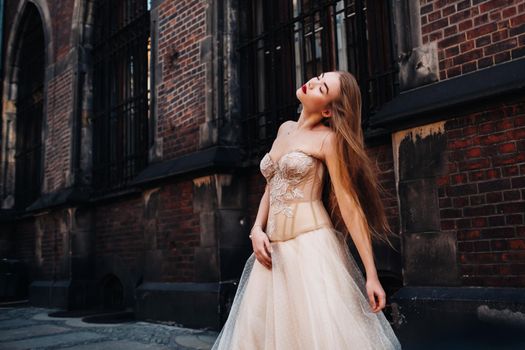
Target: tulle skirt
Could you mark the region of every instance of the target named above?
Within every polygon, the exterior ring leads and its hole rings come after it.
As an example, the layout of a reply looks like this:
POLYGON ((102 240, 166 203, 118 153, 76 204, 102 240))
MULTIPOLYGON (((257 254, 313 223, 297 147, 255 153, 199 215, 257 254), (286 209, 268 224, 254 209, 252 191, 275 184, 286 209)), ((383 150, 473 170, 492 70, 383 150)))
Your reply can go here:
POLYGON ((272 268, 268 269, 258 261, 253 253, 246 262, 228 318, 211 349, 274 350, 314 349, 318 350, 357 349, 402 349, 400 344, 383 312, 373 313, 366 295, 364 279, 345 243, 343 234, 331 227, 322 227, 288 240, 272 242, 272 268))

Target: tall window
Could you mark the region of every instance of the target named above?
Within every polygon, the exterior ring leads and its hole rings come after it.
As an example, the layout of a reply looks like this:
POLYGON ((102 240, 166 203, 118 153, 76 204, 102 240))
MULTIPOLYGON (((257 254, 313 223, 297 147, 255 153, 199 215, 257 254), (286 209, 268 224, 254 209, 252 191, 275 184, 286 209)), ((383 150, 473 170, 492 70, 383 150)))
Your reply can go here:
POLYGON ((294 92, 306 81, 324 71, 339 69, 352 72, 360 84, 363 100, 363 128, 367 125, 368 117, 397 94, 395 79, 396 73, 392 49, 389 1, 338 0, 241 0, 241 29, 240 47, 243 126, 247 149, 252 154, 261 154, 275 136, 277 128, 284 120, 295 119, 299 103, 294 92))
POLYGON ((97 0, 95 9, 94 58, 93 92, 94 96, 93 143, 93 187, 96 191, 103 192, 121 188, 140 171, 146 166, 148 157, 148 128, 150 113, 150 65, 149 0, 97 0))
POLYGON ((17 62, 18 68, 18 88, 16 102, 16 138, 15 167, 15 206, 19 209, 24 209, 41 194, 41 168, 43 101, 44 71, 45 65, 45 41, 42 24, 38 10, 35 6, 29 3, 20 26, 20 51, 17 56, 21 59, 17 62))

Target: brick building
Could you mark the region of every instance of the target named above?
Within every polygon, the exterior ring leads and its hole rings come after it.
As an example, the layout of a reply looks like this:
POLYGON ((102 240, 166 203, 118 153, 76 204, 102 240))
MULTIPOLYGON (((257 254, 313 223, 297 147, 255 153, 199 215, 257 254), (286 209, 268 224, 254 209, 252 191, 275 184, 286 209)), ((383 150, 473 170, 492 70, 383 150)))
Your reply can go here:
POLYGON ((410 317, 413 308, 429 302, 439 306, 468 298, 470 310, 487 301, 516 307, 525 283, 525 140, 525 59, 525 2, 508 0, 295 1, 233 0, 13 0, 3 4, 1 74, 2 118, 0 164, 0 258, 23 260, 27 269, 27 290, 14 291, 11 280, 4 278, 4 298, 27 292, 32 304, 74 308, 133 308, 138 318, 172 320, 190 327, 218 327, 227 315, 238 278, 252 245, 247 237, 265 185, 258 166, 282 122, 299 116, 295 91, 304 81, 324 71, 339 69, 351 71, 361 84, 363 99, 363 122, 368 150, 380 167, 382 184, 392 196, 384 200, 393 230, 402 233, 398 252, 377 245, 377 265, 384 287, 393 294, 394 317, 410 317), (422 304, 408 302, 418 297, 422 304))

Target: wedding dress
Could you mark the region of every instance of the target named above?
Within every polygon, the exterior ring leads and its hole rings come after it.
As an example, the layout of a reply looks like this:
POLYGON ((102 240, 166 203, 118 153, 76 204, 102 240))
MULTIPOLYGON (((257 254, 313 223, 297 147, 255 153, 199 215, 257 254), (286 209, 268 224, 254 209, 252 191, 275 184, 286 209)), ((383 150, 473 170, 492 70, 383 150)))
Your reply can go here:
POLYGON ((273 249, 271 254, 272 266, 270 270, 257 260, 253 252, 246 261, 228 317, 212 348, 228 350, 284 350, 401 349, 399 342, 383 312, 373 313, 366 296, 365 281, 352 256, 341 232, 335 229, 321 200, 323 177, 325 173, 325 165, 321 160, 301 150, 292 150, 274 162, 267 152, 260 162, 260 170, 269 185, 270 205, 266 231, 273 249))

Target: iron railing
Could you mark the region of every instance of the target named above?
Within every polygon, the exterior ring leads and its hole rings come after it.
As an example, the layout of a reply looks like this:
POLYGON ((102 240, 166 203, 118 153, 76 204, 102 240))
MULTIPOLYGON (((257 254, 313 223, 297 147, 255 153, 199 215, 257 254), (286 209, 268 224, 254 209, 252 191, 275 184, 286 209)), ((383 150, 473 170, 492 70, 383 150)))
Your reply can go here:
POLYGON ((346 0, 241 0, 240 4, 240 43, 238 48, 241 62, 241 98, 242 118, 245 148, 250 158, 261 155, 269 146, 282 122, 291 119, 297 119, 297 109, 299 105, 295 92, 304 82, 322 72, 337 69, 352 72, 360 84, 363 100, 363 128, 367 127, 369 117, 397 94, 397 71, 394 58, 391 34, 391 9, 388 1, 376 1, 346 0))
POLYGON ((148 0, 99 0, 96 5, 93 56, 93 84, 94 104, 93 127, 93 189, 97 192, 105 192, 122 188, 140 171, 147 165, 148 155, 148 123, 150 115, 150 63, 150 38, 149 34, 150 20, 148 0))

